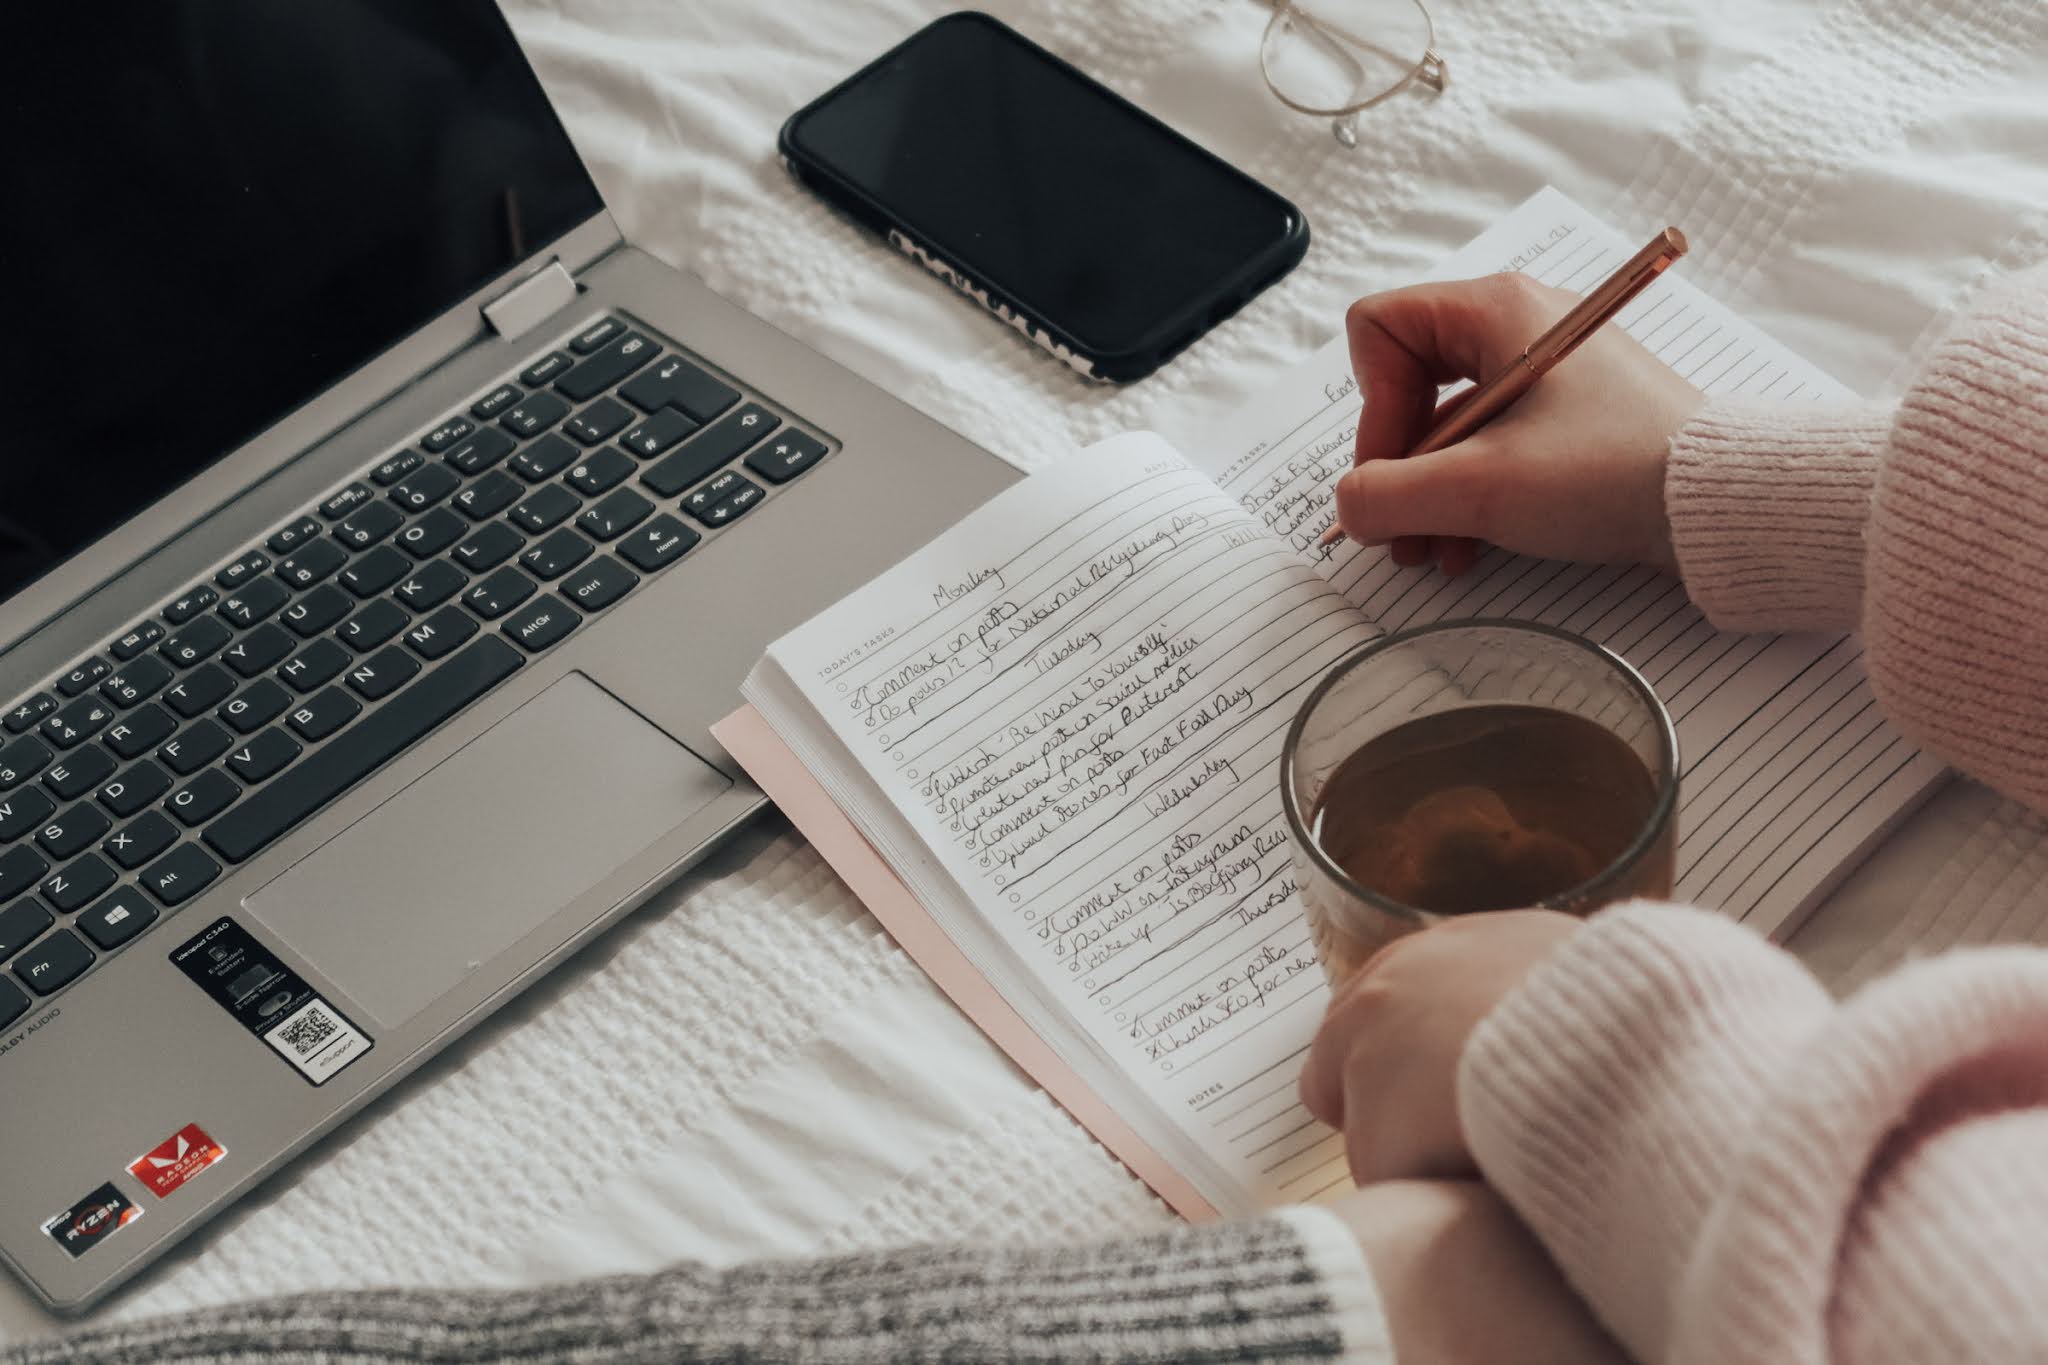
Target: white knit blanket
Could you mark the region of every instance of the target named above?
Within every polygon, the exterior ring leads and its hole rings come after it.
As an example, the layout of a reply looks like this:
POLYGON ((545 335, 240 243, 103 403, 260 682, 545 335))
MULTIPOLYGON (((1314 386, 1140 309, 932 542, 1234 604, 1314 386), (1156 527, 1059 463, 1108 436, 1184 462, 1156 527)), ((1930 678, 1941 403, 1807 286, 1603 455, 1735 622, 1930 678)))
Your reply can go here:
MULTIPOLYGON (((513 22, 628 237, 1023 466, 1131 426, 1185 432, 1231 407, 1336 330, 1351 297, 1408 279, 1547 181, 1634 231, 1674 221, 1692 236, 1689 276, 1861 391, 1880 393, 1954 304, 1983 278, 2048 255, 2048 5, 2028 0, 1433 0, 1452 85, 1442 98, 1402 98, 1366 115, 1355 151, 1266 95, 1252 60, 1266 8, 1252 0, 1012 0, 987 7, 1289 195, 1309 212, 1315 242, 1299 270, 1156 377, 1127 390, 1088 386, 798 190, 774 157, 774 131, 789 111, 946 7, 926 0, 507 0, 513 22)), ((455 1048, 102 1311, 128 1315, 312 1287, 513 1282, 667 1261, 862 1247, 909 1239, 1083 1236, 1165 1221, 1165 1210, 953 1012, 799 839, 769 820, 455 1048)), ((1956 783, 1922 810, 1803 930, 1796 944, 1832 981, 1851 984, 1916 949, 2040 934, 2048 917, 2048 847, 2043 825, 1969 783, 1956 783)), ((0 1288, 0 1341, 52 1329, 11 1284, 0 1288)))

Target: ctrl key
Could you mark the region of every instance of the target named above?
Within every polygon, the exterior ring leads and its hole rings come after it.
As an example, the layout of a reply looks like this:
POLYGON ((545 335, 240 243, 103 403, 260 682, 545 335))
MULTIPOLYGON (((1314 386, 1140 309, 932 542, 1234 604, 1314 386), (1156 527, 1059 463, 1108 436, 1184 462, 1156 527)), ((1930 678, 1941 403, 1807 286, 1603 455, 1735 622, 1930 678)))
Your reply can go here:
POLYGON ((0 1028, 6 1028, 28 1010, 30 1000, 24 993, 7 981, 0 979, 0 1028))
POLYGON ((37 995, 49 995, 73 981, 89 967, 94 959, 92 951, 68 929, 59 929, 13 962, 14 974, 37 995))

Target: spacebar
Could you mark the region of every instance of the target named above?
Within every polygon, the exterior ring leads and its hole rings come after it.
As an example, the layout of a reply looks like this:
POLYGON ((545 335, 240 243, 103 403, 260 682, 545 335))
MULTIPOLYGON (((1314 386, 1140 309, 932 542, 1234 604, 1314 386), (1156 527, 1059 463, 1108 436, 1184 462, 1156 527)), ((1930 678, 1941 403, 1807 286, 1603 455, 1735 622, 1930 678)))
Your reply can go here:
POLYGON ((517 670, 522 661, 518 652, 500 637, 488 634, 447 660, 415 684, 401 691, 357 726, 345 730, 306 761, 288 769, 251 800, 231 810, 206 828, 204 841, 230 863, 243 862, 420 739, 517 670))

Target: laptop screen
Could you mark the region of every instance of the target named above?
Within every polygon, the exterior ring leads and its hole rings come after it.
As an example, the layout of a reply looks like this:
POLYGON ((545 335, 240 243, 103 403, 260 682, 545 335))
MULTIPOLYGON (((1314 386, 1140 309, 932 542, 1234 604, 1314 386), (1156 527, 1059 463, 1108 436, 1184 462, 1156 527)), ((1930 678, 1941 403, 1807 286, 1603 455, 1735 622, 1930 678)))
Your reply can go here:
POLYGON ((0 57, 0 291, 8 334, 0 363, 0 601, 503 271, 601 210, 601 200, 501 16, 489 0, 96 0, 10 7, 0 57))

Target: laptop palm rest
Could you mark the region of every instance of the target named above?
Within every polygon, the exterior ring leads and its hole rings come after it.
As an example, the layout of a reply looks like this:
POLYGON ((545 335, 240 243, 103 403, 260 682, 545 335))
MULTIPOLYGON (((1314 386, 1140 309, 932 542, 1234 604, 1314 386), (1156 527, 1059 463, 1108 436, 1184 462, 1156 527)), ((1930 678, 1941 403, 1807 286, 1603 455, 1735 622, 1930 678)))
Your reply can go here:
POLYGON ((397 1028, 722 793, 730 781, 581 674, 570 673, 244 901, 246 909, 388 1029, 397 1028))

